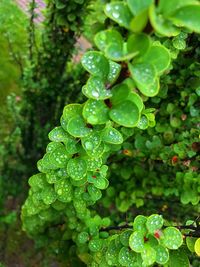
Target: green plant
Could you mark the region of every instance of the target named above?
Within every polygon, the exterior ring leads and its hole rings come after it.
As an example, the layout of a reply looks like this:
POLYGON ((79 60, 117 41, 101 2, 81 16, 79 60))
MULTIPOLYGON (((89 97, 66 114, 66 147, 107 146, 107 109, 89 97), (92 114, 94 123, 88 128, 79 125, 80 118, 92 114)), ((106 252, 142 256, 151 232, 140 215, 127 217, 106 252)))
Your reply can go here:
POLYGON ((199 210, 199 175, 197 171, 199 167, 199 126, 196 122, 199 117, 198 107, 199 85, 198 70, 199 64, 190 60, 191 54, 197 61, 200 52, 195 46, 199 37, 192 32, 200 33, 200 1, 160 1, 155 4, 152 0, 141 1, 126 1, 115 1, 105 6, 105 14, 116 23, 113 27, 97 33, 94 39, 96 45, 100 51, 87 51, 82 58, 82 65, 90 74, 88 81, 82 88, 82 92, 89 99, 82 104, 70 104, 65 106, 61 120, 61 125, 53 129, 48 135, 51 142, 47 145, 46 153, 37 166, 40 173, 33 175, 29 180, 30 189, 28 197, 22 209, 23 228, 32 236, 49 235, 54 238, 59 238, 68 246, 69 251, 74 249, 73 243, 75 243, 77 256, 88 266, 156 266, 156 264, 167 266, 189 266, 188 251, 199 253, 200 219, 190 221, 190 216, 197 217, 199 210), (184 204, 186 209, 190 209, 188 216, 180 213, 166 213, 167 221, 160 215, 173 201, 184 204), (155 199, 164 200, 167 204, 159 207, 155 199), (190 81, 187 88, 184 86, 188 74, 190 81), (158 116, 156 125, 155 116, 158 116))

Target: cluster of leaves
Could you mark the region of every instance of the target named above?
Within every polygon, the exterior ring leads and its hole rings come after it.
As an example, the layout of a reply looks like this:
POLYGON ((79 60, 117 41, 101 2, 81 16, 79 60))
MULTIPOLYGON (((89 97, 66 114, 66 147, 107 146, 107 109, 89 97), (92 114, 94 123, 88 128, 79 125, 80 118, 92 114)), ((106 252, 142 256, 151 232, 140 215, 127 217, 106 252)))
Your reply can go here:
MULTIPOLYGON (((174 86, 173 77, 179 77, 180 65, 173 69, 171 79, 166 74, 172 67, 171 60, 177 57, 179 51, 186 48, 186 38, 192 31, 200 33, 200 6, 198 1, 160 1, 157 6, 151 0, 111 2, 105 6, 105 14, 119 25, 99 32, 95 35, 94 42, 100 51, 90 51, 85 53, 82 59, 82 65, 90 73, 90 77, 82 88, 82 92, 89 99, 82 104, 70 104, 65 107, 60 121, 61 125, 53 129, 48 135, 51 142, 47 145, 46 153, 37 165, 39 172, 29 179, 29 195, 22 209, 23 228, 32 236, 37 236, 52 227, 61 226, 62 240, 66 242, 72 240, 76 245, 76 251, 80 259, 89 266, 151 266, 155 263, 166 266, 190 266, 184 247, 182 232, 171 224, 164 222, 162 216, 155 214, 146 217, 141 215, 131 219, 130 224, 122 224, 119 217, 112 219, 111 211, 123 212, 130 211, 131 205, 142 206, 141 198, 149 194, 160 196, 179 196, 183 204, 191 203, 196 206, 199 202, 199 190, 197 154, 199 144, 195 121, 199 115, 196 105, 199 92, 199 85, 185 89, 184 79, 176 81, 175 85, 181 89, 181 103, 176 93, 175 104, 168 97, 169 86, 174 86), (181 127, 185 120, 185 113, 189 114, 188 122, 185 126, 184 134, 180 136, 181 127), (185 162, 188 156, 193 161, 185 174, 183 173, 188 166, 180 163, 185 162), (160 120, 156 126, 155 119, 156 109, 160 120), (184 182, 184 189, 179 190, 184 182), (186 112, 182 114, 182 106, 186 112), (101 209, 107 208, 107 213, 101 209), (117 227, 110 226, 117 223, 117 227), (117 230, 114 234, 110 230, 117 230), (191 94, 195 87, 196 92, 191 94), (193 192, 194 186, 197 191, 193 192), (106 190, 106 195, 102 190, 106 190)), ((184 234, 189 237, 190 249, 199 253, 199 221, 185 228, 184 234), (195 237, 193 241, 189 236, 195 237)), ((193 70, 199 67, 190 65, 193 70)))

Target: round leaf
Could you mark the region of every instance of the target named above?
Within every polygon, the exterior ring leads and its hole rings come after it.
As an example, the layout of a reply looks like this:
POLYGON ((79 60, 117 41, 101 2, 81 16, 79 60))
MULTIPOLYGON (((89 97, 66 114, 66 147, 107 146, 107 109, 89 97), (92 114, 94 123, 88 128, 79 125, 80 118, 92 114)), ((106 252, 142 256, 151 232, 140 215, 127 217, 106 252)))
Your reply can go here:
POLYGON ((98 148, 101 142, 101 140, 100 135, 96 132, 95 131, 91 133, 86 137, 82 138, 81 141, 83 148, 87 151, 91 151, 98 148))
POLYGON ((136 254, 132 251, 130 251, 128 247, 122 247, 120 251, 118 257, 119 264, 121 264, 123 266, 128 266, 126 267, 132 266, 133 263, 136 259, 136 254))
POLYGON ((195 251, 198 256, 200 256, 200 238, 198 238, 195 243, 194 248, 195 251))
POLYGON ((138 52, 140 56, 142 54, 145 54, 147 52, 150 46, 150 40, 149 36, 143 33, 139 33, 137 34, 133 34, 129 36, 127 43, 127 50, 129 53, 138 52))
POLYGON ((146 9, 148 9, 148 8, 153 2, 153 0, 127 0, 128 6, 130 9, 132 13, 132 14, 136 16, 137 15, 146 9))
POLYGON ((120 125, 127 127, 132 127, 136 126, 139 120, 139 116, 140 118, 138 107, 132 102, 128 100, 125 101, 120 103, 112 107, 111 112, 110 110, 109 115, 112 120, 120 125))
POLYGON ((143 233, 139 232, 140 231, 136 231, 132 233, 129 239, 129 245, 132 250, 138 253, 143 252, 143 251, 145 248, 144 240, 144 236, 143 233))
POLYGON ((87 165, 86 161, 80 158, 72 158, 74 159, 70 159, 67 165, 67 171, 70 177, 75 180, 80 180, 86 175, 87 171, 87 165))
POLYGON ((169 52, 164 46, 160 45, 152 45, 147 53, 143 56, 142 55, 142 60, 144 60, 144 61, 152 64, 155 68, 158 74, 160 74, 168 68, 170 64, 170 54, 169 52))
POLYGON ((83 94, 89 98, 93 99, 102 100, 110 98, 112 95, 111 91, 106 89, 106 88, 103 81, 100 77, 93 77, 93 76, 89 78, 86 85, 84 86, 83 86, 82 90, 83 94))
POLYGON ((63 121, 61 124, 62 126, 66 131, 66 127, 63 127, 63 125, 67 125, 68 121, 73 117, 79 115, 81 115, 82 109, 82 105, 80 104, 70 104, 66 106, 65 105, 63 112, 63 117, 62 115, 63 121))
POLYGON ((104 141, 108 143, 115 144, 122 144, 123 142, 123 137, 119 131, 112 127, 107 127, 102 131, 101 138, 102 136, 102 141, 104 141))
POLYGON ((173 227, 168 227, 163 231, 164 237, 162 241, 163 245, 170 249, 177 249, 182 245, 183 241, 182 235, 180 231, 177 229, 173 227))
POLYGON ((107 80, 109 84, 113 84, 117 79, 120 73, 121 69, 121 65, 117 63, 110 60, 109 63, 110 68, 109 69, 109 73, 107 79, 107 80))
POLYGON ((67 127, 67 131, 73 136, 76 137, 80 137, 78 138, 86 136, 90 133, 91 133, 92 129, 88 128, 85 123, 84 119, 80 116, 76 116, 69 120, 67 127))
POLYGON ((154 233, 157 229, 161 229, 162 227, 164 222, 162 216, 157 214, 154 214, 150 216, 147 219, 146 226, 148 230, 150 233, 154 233))
POLYGON ((72 186, 69 180, 65 178, 62 179, 56 182, 54 186, 55 186, 55 191, 57 194, 57 199, 62 202, 66 203, 71 201, 72 199, 73 194, 71 193, 73 193, 72 188, 72 186))
POLYGON ((143 233, 145 235, 147 231, 146 224, 147 219, 146 217, 142 215, 139 215, 135 217, 133 225, 134 231, 137 231, 143 233))
POLYGON ((110 18, 116 22, 121 26, 126 27, 124 28, 128 29, 130 28, 130 24, 132 17, 132 15, 126 3, 120 2, 114 2, 106 5, 105 10, 105 14, 110 18))
POLYGON ((108 108, 103 101, 99 100, 95 100, 89 99, 85 104, 83 111, 83 116, 87 121, 89 123, 93 125, 106 123, 109 119, 108 114, 109 109, 108 108))
POLYGON ((142 259, 143 261, 143 265, 145 266, 149 266, 153 264, 156 260, 156 253, 155 249, 148 245, 145 245, 145 247, 141 254, 142 259))
POLYGON ((86 52, 82 58, 81 62, 82 62, 83 67, 90 73, 95 76, 97 76, 105 80, 106 80, 107 77, 109 72, 109 62, 101 52, 93 51, 88 51, 90 52, 86 52))
POLYGON ((156 246, 155 245, 154 249, 156 252, 156 261, 159 265, 160 264, 164 265, 169 259, 169 254, 168 249, 167 249, 160 245, 156 246))

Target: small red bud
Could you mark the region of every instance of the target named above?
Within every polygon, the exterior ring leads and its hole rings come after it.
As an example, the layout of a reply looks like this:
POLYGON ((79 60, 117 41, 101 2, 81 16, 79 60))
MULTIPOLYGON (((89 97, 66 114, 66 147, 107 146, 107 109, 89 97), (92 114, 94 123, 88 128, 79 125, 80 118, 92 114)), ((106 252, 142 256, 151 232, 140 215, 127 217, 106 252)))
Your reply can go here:
POLYGON ((178 161, 178 156, 174 155, 176 156, 173 156, 171 160, 172 162, 172 164, 176 164, 178 161))

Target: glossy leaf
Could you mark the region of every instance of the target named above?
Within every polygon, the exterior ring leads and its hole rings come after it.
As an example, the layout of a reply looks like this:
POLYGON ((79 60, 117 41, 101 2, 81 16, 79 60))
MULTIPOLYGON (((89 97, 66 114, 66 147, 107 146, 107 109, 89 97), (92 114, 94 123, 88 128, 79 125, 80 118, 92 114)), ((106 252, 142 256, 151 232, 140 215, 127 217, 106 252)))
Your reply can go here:
POLYGON ((57 199, 62 202, 66 203, 71 201, 72 199, 73 194, 72 193, 72 186, 69 180, 64 178, 60 180, 55 183, 55 191, 57 194, 57 199))
POLYGON ((130 28, 132 32, 138 33, 143 31, 145 28, 148 22, 148 10, 146 9, 141 12, 135 17, 131 20, 130 28))
POLYGON ((153 0, 127 0, 128 6, 133 14, 134 16, 135 14, 135 16, 139 14, 143 11, 147 9, 148 9, 148 8, 153 2, 153 0))
POLYGON ((112 91, 113 95, 111 99, 110 98, 112 105, 116 105, 123 101, 127 99, 131 91, 128 87, 127 85, 122 83, 123 84, 119 84, 112 88, 112 91))
POLYGON ((97 133, 99 132, 94 132, 90 133, 87 137, 82 138, 81 141, 83 148, 87 151, 91 151, 98 148, 101 142, 101 138, 99 134, 97 133))
POLYGON ((176 10, 172 15, 171 13, 171 18, 174 24, 175 24, 180 27, 185 27, 195 32, 200 33, 200 4, 198 3, 199 4, 185 6, 176 10))
POLYGON ((139 111, 139 112, 143 112, 142 111, 144 107, 143 101, 141 97, 136 93, 134 92, 130 92, 127 98, 126 99, 131 101, 132 102, 138 107, 139 111))
POLYGON ((110 68, 109 69, 109 73, 107 79, 109 85, 113 84, 117 79, 119 76, 121 69, 121 65, 117 63, 110 60, 109 63, 110 68))
POLYGON ((156 44, 152 45, 147 53, 143 56, 142 55, 142 60, 144 60, 146 62, 150 63, 154 66, 156 70, 159 75, 168 68, 169 68, 170 63, 171 59, 169 51, 163 46, 161 45, 154 45, 156 44))
POLYGON ((107 127, 102 131, 101 136, 102 140, 108 143, 115 144, 119 144, 123 143, 123 137, 119 131, 112 127, 107 127))
POLYGON ((139 122, 138 122, 137 126, 139 129, 144 130, 148 128, 149 124, 148 118, 144 115, 143 114, 140 118, 139 122))
POLYGON ((171 36, 175 36, 179 34, 180 33, 180 29, 179 29, 175 26, 174 26, 172 22, 168 20, 164 20, 166 19, 160 14, 157 14, 157 12, 156 7, 152 4, 150 7, 150 9, 149 16, 152 27, 156 30, 155 31, 161 35, 171 37, 171 36))
POLYGON ((108 29, 110 30, 106 30, 98 32, 95 36, 94 40, 96 45, 100 50, 105 51, 105 50, 109 45, 114 44, 116 45, 117 50, 121 52, 122 54, 123 48, 123 39, 121 35, 117 30, 113 29, 108 29))
POLYGON ((55 127, 53 130, 52 129, 48 135, 49 139, 52 141, 59 142, 63 142, 67 140, 69 138, 67 133, 64 131, 62 127, 55 127))
POLYGON ((177 249, 181 246, 183 242, 183 238, 182 235, 179 230, 173 227, 168 227, 166 228, 165 228, 163 232, 164 236, 163 240, 162 241, 163 245, 170 249, 177 249))
POLYGON ((111 112, 110 110, 109 115, 112 120, 120 125, 127 127, 132 127, 136 126, 139 120, 139 116, 140 118, 138 107, 132 102, 128 100, 126 100, 112 107, 111 112))
POLYGON ((93 75, 101 78, 105 80, 106 80, 107 77, 109 72, 109 62, 101 52, 93 51, 89 51, 85 53, 81 61, 83 66, 87 71, 93 75))
POLYGON ((169 258, 169 254, 168 249, 167 249, 161 245, 157 245, 159 246, 155 246, 154 249, 156 252, 156 261, 158 264, 162 264, 163 265, 168 262, 169 258))
POLYGON ((200 256, 200 238, 198 238, 195 243, 194 248, 195 251, 198 256, 200 256))
POLYGON ((127 51, 130 53, 138 52, 139 57, 141 54, 142 56, 147 52, 150 47, 150 39, 148 35, 143 33, 137 33, 139 34, 134 34, 130 35, 127 41, 127 51))
POLYGON ((131 230, 127 230, 123 231, 120 235, 120 242, 121 242, 123 246, 128 247, 129 245, 129 241, 130 235, 134 232, 131 230))
POLYGON ((159 12, 163 13, 166 16, 164 17, 168 17, 171 13, 172 15, 176 10, 189 5, 199 3, 195 0, 169 0, 171 1, 160 0, 159 2, 158 9, 159 7, 159 12))
POLYGON ((149 266, 153 264, 156 260, 156 251, 151 246, 147 245, 145 245, 145 247, 141 254, 142 259, 143 261, 143 265, 145 266, 149 266))
POLYGON ((87 121, 89 123, 93 125, 99 124, 103 124, 107 122, 109 120, 108 113, 109 109, 108 108, 103 101, 99 100, 95 100, 89 99, 85 104, 83 111, 83 116, 87 121))
POLYGON ((155 231, 155 230, 163 228, 162 227, 164 222, 162 216, 161 216, 157 214, 154 214, 150 216, 147 219, 146 226, 148 230, 150 233, 154 233, 155 231))
POLYGON ((135 80, 136 84, 140 84, 144 86, 154 84, 154 83, 156 79, 156 70, 154 66, 151 63, 145 62, 141 63, 137 63, 133 65, 131 64, 129 64, 129 69, 134 80, 135 80))
POLYGON ((112 96, 112 92, 111 91, 106 89, 105 84, 101 78, 99 77, 97 77, 91 76, 88 80, 85 86, 83 86, 82 90, 83 94, 89 98, 98 100, 102 100, 110 98, 112 96))
MULTIPOLYGON (((66 125, 67 125, 67 124, 72 117, 79 115, 81 115, 82 109, 82 105, 80 104, 70 104, 66 106, 65 105, 63 112, 63 117, 64 123, 62 124, 66 125)), ((63 127, 63 125, 61 124, 63 128, 66 130, 66 127, 63 127)))
POLYGON ((139 215, 135 217, 133 225, 134 231, 137 231, 143 233, 145 236, 145 233, 147 233, 146 223, 147 219, 146 217, 142 215, 139 215))
POLYGON ((129 245, 132 250, 138 253, 143 252, 145 248, 144 239, 144 234, 139 231, 134 231, 131 235, 129 239, 129 245))
POLYGON ((74 159, 70 159, 67 165, 67 171, 70 177, 75 180, 79 180, 83 178, 86 175, 87 171, 87 165, 86 161, 80 158, 72 158, 74 159))
POLYGON ((76 116, 69 120, 67 127, 67 129, 68 133, 75 137, 84 137, 88 135, 88 134, 92 132, 92 129, 87 127, 85 122, 83 118, 80 116, 76 116))
POLYGON ((129 29, 131 20, 132 19, 132 15, 126 3, 120 2, 114 2, 106 5, 105 10, 105 14, 110 18, 116 22, 121 26, 126 27, 124 28, 129 29))
POLYGON ((122 247, 120 251, 118 257, 119 264, 121 264, 121 266, 128 266, 126 267, 132 266, 132 265, 136 259, 136 254, 127 247, 122 247))

